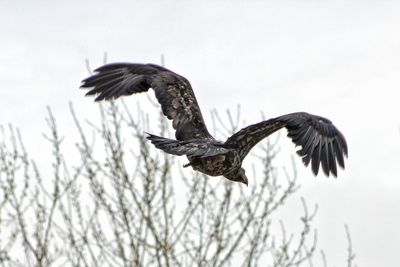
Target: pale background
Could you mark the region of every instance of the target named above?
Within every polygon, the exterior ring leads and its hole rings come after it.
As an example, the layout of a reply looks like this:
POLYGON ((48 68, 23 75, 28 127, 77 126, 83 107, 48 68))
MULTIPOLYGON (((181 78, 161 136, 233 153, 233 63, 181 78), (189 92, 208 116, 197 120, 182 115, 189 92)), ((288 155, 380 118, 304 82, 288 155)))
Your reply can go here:
MULTIPOLYGON (((99 109, 78 89, 81 79, 88 75, 84 62, 87 57, 94 68, 102 64, 103 52, 109 53, 108 61, 147 62, 159 63, 161 54, 165 55, 167 67, 187 77, 191 82, 207 122, 211 123, 210 110, 216 108, 221 112, 240 103, 243 116, 249 124, 259 121, 261 112, 270 117, 296 111, 306 111, 329 117, 345 134, 350 148, 346 171, 340 171, 338 179, 326 178, 322 175, 315 179, 309 169, 303 168, 299 158, 295 157, 301 189, 282 215, 297 221, 301 207, 297 198, 304 196, 309 203, 319 203, 319 212, 316 220, 319 236, 319 247, 324 249, 330 266, 344 266, 347 245, 343 225, 349 224, 358 266, 398 266, 400 242, 400 174, 400 104, 400 1, 151 1, 1 1, 0 5, 0 124, 12 123, 21 128, 27 148, 34 153, 41 153, 41 136, 45 128, 46 104, 53 109, 63 132, 74 131, 68 108, 69 101, 73 102, 78 113, 85 118, 93 116, 99 109)), ((294 154, 293 146, 282 131, 280 142, 283 152, 294 154)), ((287 164, 283 161, 277 165, 282 168, 287 164)), ((250 186, 257 186, 256 181, 250 181, 250 186)))

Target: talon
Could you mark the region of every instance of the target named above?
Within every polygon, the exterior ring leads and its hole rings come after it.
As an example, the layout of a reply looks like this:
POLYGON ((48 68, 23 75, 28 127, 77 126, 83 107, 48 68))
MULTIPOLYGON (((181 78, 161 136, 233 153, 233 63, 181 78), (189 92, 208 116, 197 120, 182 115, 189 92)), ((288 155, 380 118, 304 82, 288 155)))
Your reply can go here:
POLYGON ((193 164, 190 162, 188 163, 183 165, 184 168, 191 166, 193 164))

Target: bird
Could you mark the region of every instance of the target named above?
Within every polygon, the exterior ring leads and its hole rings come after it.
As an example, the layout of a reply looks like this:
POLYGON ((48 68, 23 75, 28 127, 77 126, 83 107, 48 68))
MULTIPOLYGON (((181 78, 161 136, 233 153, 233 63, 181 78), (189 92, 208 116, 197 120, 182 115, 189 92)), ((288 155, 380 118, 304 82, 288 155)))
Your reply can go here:
POLYGON ((287 135, 299 149, 297 153, 306 167, 310 164, 313 174, 317 176, 321 165, 325 175, 337 177, 337 163, 343 170, 345 167, 344 158, 348 156, 347 144, 344 136, 332 123, 329 119, 304 112, 296 112, 265 120, 245 127, 235 133, 224 141, 218 141, 210 133, 204 121, 201 111, 190 83, 186 78, 164 67, 154 64, 130 63, 109 63, 94 70, 93 74, 82 81, 80 88, 89 90, 85 95, 90 96, 95 96, 95 101, 112 100, 125 96, 145 92, 152 88, 164 114, 172 122, 172 126, 175 130, 175 139, 163 137, 148 133, 146 138, 157 148, 169 154, 180 156, 185 155, 189 162, 184 165, 209 176, 222 176, 232 181, 248 185, 248 179, 242 166, 244 160, 252 148, 259 142, 273 133, 283 128, 287 128, 287 135))

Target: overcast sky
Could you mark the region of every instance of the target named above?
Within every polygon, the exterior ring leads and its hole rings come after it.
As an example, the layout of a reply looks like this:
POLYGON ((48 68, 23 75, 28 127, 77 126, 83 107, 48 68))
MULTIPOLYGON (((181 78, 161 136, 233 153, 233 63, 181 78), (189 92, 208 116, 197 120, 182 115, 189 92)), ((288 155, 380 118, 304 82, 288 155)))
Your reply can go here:
MULTIPOLYGON (((286 214, 296 214, 301 207, 297 197, 304 196, 310 203, 319 203, 319 212, 316 221, 319 232, 319 246, 325 250, 330 266, 344 266, 346 243, 343 225, 349 224, 358 266, 399 266, 400 223, 400 129, 400 1, 147 1, 2 1, 0 7, 0 124, 12 123, 21 128, 28 149, 39 152, 41 135, 45 128, 46 105, 51 106, 65 133, 72 125, 67 102, 72 101, 80 115, 90 118, 97 112, 97 106, 78 89, 81 80, 87 76, 84 61, 89 59, 93 67, 101 66, 104 52, 108 52, 108 61, 145 62, 159 63, 161 54, 165 55, 167 67, 188 78, 191 82, 207 122, 212 121, 208 111, 215 108, 221 111, 240 104, 243 118, 249 123, 259 122, 261 111, 267 118, 297 111, 305 111, 328 117, 346 136, 349 147, 349 156, 345 171, 340 171, 338 179, 327 179, 322 175, 314 178, 309 168, 303 168, 299 157, 295 158, 302 187, 294 202, 287 207, 286 214)), ((282 134, 280 140, 283 150, 294 155, 293 143, 282 134)), ((257 186, 254 180, 250 186, 257 186)))

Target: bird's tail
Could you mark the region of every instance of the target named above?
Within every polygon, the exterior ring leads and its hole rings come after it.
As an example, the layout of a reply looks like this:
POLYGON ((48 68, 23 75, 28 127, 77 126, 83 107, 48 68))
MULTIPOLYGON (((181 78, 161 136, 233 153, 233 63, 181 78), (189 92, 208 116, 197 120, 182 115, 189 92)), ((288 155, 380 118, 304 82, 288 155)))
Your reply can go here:
POLYGON ((146 138, 151 141, 152 144, 157 148, 162 150, 167 153, 175 155, 184 155, 185 151, 179 148, 182 146, 181 141, 176 140, 162 137, 158 136, 148 133, 145 134, 149 135, 146 138))
POLYGON ((199 140, 178 140, 170 139, 162 137, 147 133, 148 136, 146 138, 154 144, 156 148, 160 149, 167 153, 180 156, 183 155, 202 158, 207 157, 211 157, 219 155, 223 155, 231 151, 230 149, 222 146, 217 142, 213 142, 205 139, 199 140))

